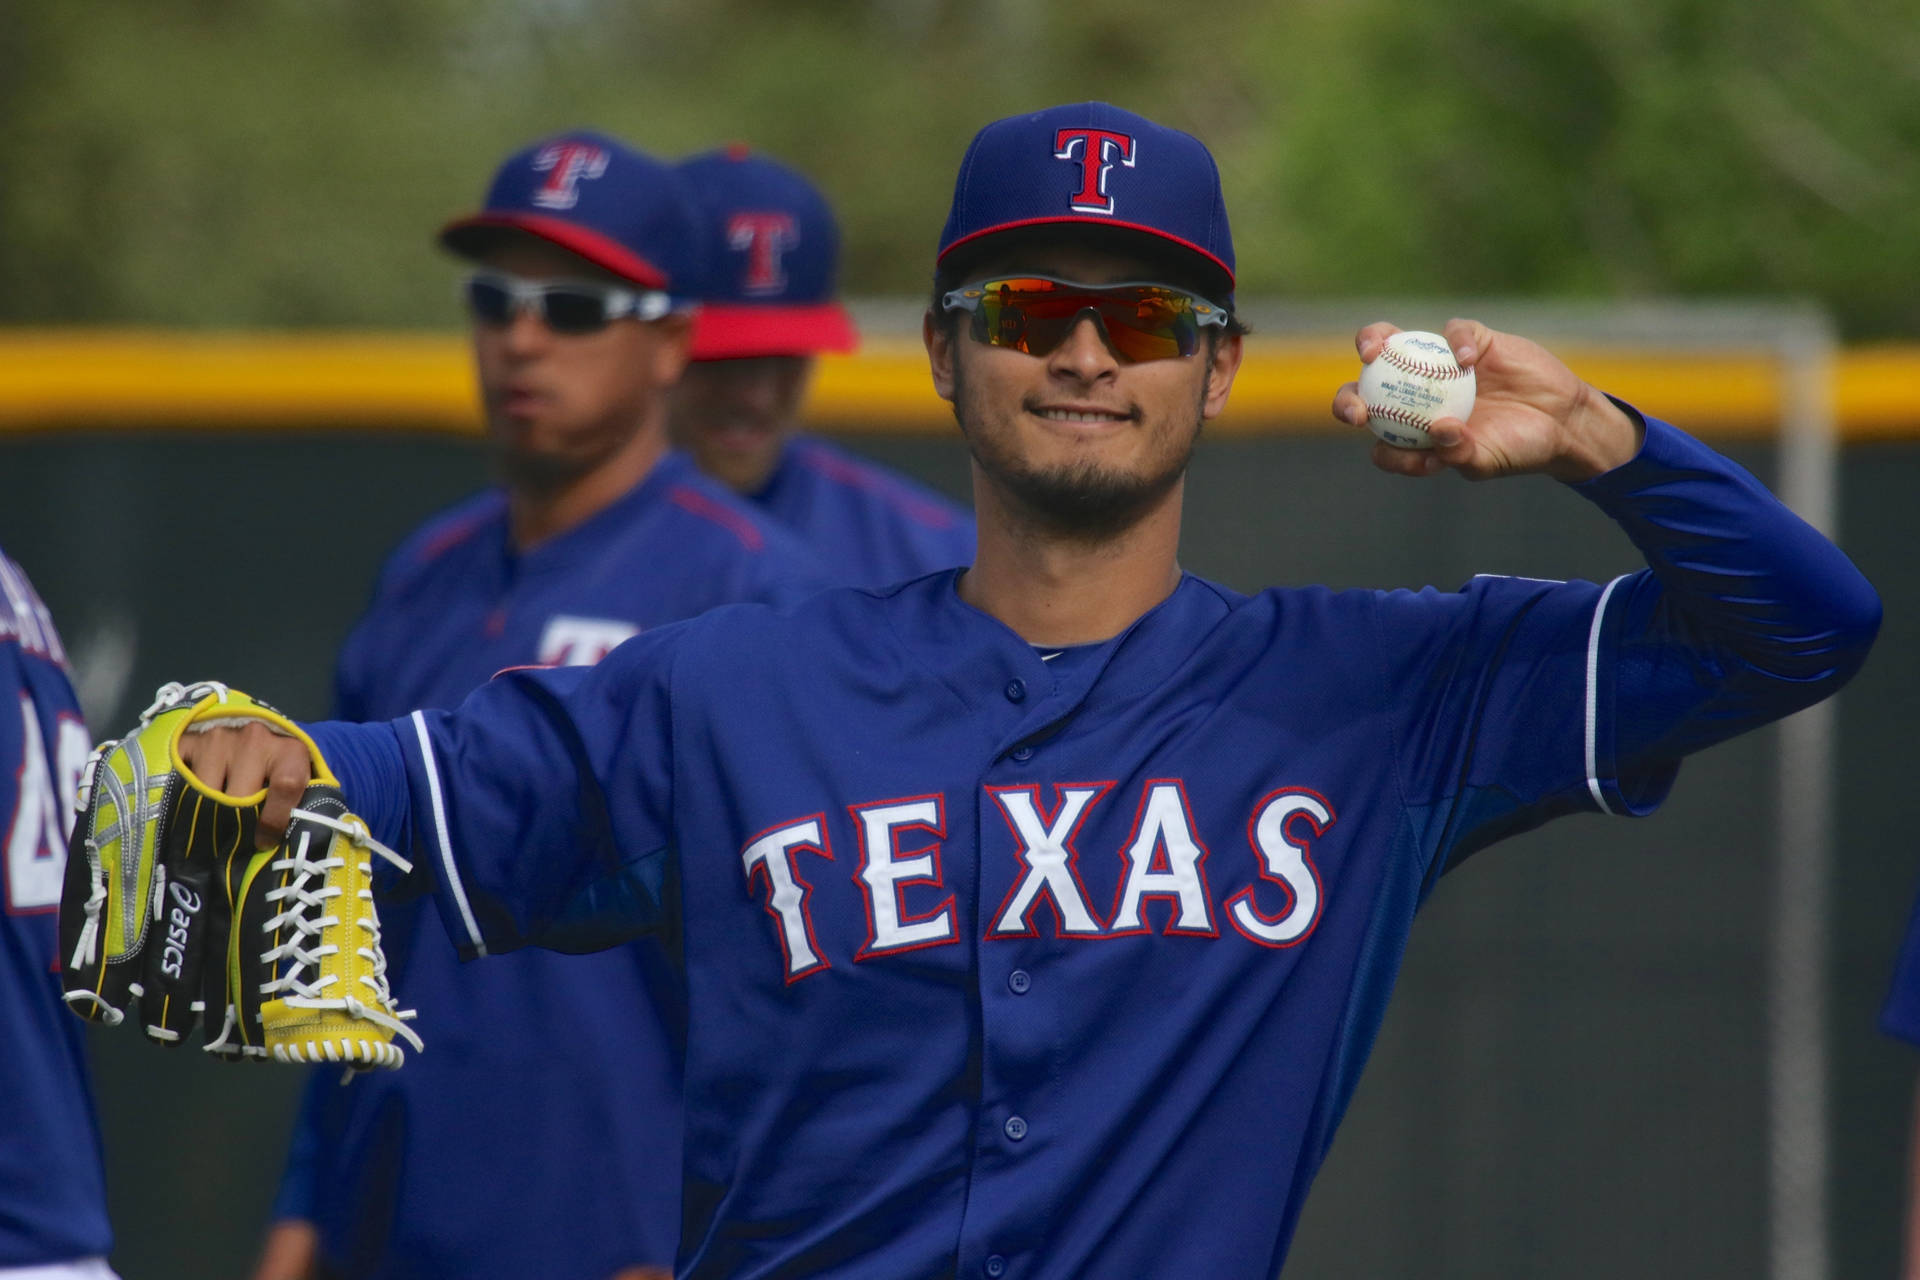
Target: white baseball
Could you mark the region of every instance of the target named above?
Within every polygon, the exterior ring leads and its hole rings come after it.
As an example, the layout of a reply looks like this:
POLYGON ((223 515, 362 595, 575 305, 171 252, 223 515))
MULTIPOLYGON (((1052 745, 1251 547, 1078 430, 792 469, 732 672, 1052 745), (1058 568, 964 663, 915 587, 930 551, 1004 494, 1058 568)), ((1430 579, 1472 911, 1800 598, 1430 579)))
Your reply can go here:
POLYGON ((1434 446, 1427 429, 1439 418, 1467 419, 1473 409, 1476 385, 1474 371, 1460 367, 1444 337, 1430 332, 1408 331, 1391 335, 1375 358, 1364 366, 1357 386, 1368 411, 1368 427, 1382 440, 1401 449, 1429 449, 1434 446))

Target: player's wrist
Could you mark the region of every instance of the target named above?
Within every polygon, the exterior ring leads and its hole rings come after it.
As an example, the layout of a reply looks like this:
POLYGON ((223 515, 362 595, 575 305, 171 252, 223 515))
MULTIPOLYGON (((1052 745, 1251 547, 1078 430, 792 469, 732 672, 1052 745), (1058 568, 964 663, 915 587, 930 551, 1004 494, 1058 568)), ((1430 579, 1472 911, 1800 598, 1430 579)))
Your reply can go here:
POLYGON ((1566 483, 1580 483, 1591 480, 1631 461, 1642 445, 1644 428, 1614 402, 1589 384, 1581 382, 1573 407, 1562 426, 1559 449, 1546 470, 1551 477, 1566 483))

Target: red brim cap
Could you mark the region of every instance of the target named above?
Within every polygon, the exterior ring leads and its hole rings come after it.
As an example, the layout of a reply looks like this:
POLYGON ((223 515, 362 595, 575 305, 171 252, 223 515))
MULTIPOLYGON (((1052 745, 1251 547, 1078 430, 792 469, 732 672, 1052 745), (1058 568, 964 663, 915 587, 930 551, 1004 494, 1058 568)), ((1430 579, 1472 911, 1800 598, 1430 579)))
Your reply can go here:
POLYGON ((850 316, 839 302, 803 305, 704 303, 696 315, 691 343, 691 360, 702 361, 778 356, 801 356, 829 352, 852 352, 859 341, 850 316))
POLYGON ((497 232, 508 230, 522 232, 550 242, 645 288, 664 290, 670 288, 666 273, 613 239, 576 223, 526 213, 479 214, 453 221, 438 233, 441 244, 456 254, 471 258, 483 252, 497 232))

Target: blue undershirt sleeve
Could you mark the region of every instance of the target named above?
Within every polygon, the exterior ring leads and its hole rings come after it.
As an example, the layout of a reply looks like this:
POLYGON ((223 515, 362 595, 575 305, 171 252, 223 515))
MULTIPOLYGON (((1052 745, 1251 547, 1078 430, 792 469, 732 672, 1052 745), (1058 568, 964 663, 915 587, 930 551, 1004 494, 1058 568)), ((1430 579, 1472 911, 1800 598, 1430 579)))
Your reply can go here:
POLYGON ((1862 666, 1880 624, 1881 606, 1876 592, 1839 548, 1785 507, 1750 473, 1666 423, 1648 419, 1644 446, 1634 461, 1574 488, 1614 518, 1646 558, 1649 569, 1620 580, 1603 608, 1600 648, 1606 670, 1596 709, 1608 756, 1620 769, 1658 767, 1821 700, 1839 689, 1862 666))
POLYGON ((1631 462, 1574 488, 1621 525, 1648 565, 1604 584, 1484 576, 1455 593, 1379 592, 1374 605, 1402 783, 1430 876, 1495 840, 1576 809, 1639 816, 1664 800, 1683 756, 1791 713, 1834 693, 1860 668, 1878 629, 1879 597, 1842 552, 1778 501, 1750 473, 1664 422, 1646 419, 1644 445, 1631 462))

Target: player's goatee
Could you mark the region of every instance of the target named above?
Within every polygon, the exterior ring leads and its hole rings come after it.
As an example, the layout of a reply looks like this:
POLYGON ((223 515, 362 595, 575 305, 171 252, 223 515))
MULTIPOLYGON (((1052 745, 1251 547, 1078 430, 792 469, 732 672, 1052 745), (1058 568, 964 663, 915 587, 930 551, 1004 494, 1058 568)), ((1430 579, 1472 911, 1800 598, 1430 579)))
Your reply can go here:
MULTIPOLYGON (((961 365, 955 363, 953 412, 975 462, 1020 508, 1029 521, 1048 534, 1098 543, 1124 532, 1155 508, 1180 482, 1188 468, 1203 427, 1197 408, 1192 427, 1179 442, 1169 439, 1169 454, 1156 469, 1135 473, 1116 471, 1088 461, 1050 468, 1034 468, 1020 458, 1009 434, 982 428, 986 417, 971 396, 961 365)), ((1203 383, 1201 402, 1207 393, 1203 383)))
POLYGON ((557 450, 544 450, 495 438, 490 440, 489 452, 495 473, 509 488, 533 494, 546 495, 561 491, 602 465, 611 450, 599 450, 584 456, 557 450))

